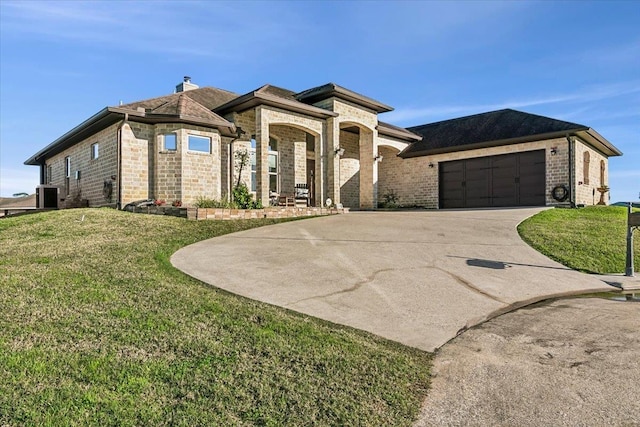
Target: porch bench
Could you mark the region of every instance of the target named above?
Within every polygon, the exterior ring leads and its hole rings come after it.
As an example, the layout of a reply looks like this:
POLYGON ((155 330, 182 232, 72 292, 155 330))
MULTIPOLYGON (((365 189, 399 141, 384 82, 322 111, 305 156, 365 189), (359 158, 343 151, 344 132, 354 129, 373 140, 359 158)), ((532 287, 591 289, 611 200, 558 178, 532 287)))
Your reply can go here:
POLYGON ((292 207, 296 206, 296 200, 293 196, 281 195, 278 198, 278 206, 285 207, 292 207))

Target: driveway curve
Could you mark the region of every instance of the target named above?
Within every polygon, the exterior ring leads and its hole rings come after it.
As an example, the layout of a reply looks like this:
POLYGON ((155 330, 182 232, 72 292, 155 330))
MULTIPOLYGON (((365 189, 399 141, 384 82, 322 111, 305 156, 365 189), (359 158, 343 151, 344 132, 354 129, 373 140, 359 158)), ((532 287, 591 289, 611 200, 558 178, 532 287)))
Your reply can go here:
POLYGON ((190 276, 227 291, 330 321, 368 331, 386 338, 427 351, 434 351, 462 331, 498 315, 546 298, 614 290, 596 277, 577 272, 551 260, 531 248, 520 239, 516 227, 521 221, 538 212, 541 208, 510 209, 373 212, 358 212, 285 223, 249 230, 202 241, 179 250, 171 258, 172 264, 190 276))

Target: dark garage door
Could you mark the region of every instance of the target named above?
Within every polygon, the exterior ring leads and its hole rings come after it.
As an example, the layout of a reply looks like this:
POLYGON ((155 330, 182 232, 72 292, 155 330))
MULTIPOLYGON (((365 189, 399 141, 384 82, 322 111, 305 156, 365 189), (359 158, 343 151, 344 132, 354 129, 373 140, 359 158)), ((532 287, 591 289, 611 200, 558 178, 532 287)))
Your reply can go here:
POLYGON ((440 208, 504 207, 509 206, 536 206, 545 205, 545 150, 538 150, 526 152, 453 161, 440 163, 439 168, 439 174, 440 208))

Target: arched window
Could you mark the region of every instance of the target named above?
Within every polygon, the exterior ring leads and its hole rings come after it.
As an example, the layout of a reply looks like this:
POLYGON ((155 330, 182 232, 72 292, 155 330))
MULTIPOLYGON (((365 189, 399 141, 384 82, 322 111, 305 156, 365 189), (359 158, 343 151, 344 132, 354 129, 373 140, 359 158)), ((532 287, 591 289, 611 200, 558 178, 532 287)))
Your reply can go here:
POLYGON ((589 182, 590 160, 590 152, 586 151, 583 156, 583 183, 588 186, 589 182))

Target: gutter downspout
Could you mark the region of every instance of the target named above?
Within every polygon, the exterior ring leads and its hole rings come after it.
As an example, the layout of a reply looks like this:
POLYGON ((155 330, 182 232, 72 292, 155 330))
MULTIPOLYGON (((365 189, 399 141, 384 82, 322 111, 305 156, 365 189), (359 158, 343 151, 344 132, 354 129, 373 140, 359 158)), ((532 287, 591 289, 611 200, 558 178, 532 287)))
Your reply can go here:
POLYGON ((117 196, 116 209, 121 210, 122 208, 122 199, 121 195, 122 189, 122 181, 121 177, 122 169, 122 129, 124 125, 128 120, 128 113, 125 113, 123 120, 120 124, 117 129, 117 172, 116 176, 117 184, 117 196))
POLYGON ((566 137, 568 144, 568 151, 569 173, 569 201, 571 209, 576 207, 575 200, 575 186, 574 155, 574 142, 572 136, 567 135, 566 137))
POLYGON ((46 184, 46 179, 48 179, 48 177, 46 177, 46 162, 44 161, 40 163, 40 177, 39 182, 40 180, 40 185, 42 185, 46 184))

